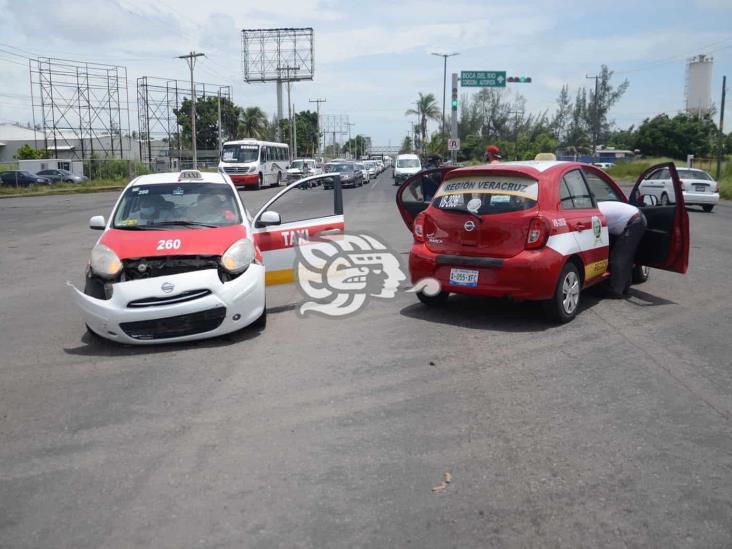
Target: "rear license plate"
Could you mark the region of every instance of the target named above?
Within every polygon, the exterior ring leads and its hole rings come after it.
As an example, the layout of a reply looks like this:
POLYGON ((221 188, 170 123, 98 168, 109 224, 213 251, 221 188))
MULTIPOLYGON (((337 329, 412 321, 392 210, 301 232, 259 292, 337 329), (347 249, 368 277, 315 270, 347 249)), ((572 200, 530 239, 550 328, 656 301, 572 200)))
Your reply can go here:
POLYGON ((704 185, 695 185, 695 191, 698 192, 705 192, 706 188, 706 186, 704 185))
POLYGON ((450 272, 450 284, 455 285, 473 287, 477 286, 479 271, 475 270, 471 270, 452 268, 450 272))

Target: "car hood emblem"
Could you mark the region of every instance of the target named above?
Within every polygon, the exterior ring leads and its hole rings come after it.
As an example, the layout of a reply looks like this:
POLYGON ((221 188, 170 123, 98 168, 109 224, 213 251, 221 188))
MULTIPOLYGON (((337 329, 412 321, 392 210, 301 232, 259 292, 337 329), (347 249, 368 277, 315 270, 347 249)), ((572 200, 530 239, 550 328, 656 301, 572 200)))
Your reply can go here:
POLYGON ((173 284, 169 282, 165 282, 161 285, 161 289, 164 293, 168 294, 172 292, 175 288, 174 284, 173 284))
POLYGON ((476 225, 474 221, 470 220, 468 221, 466 221, 464 225, 464 229, 469 232, 473 231, 475 229, 476 225))

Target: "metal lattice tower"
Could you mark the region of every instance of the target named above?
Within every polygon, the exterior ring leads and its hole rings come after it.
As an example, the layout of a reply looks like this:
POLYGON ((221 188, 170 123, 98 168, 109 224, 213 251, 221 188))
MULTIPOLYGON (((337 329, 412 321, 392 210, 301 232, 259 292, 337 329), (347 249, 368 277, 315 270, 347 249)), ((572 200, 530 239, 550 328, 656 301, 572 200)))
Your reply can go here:
MULTIPOLYGON (((184 99, 191 99, 191 82, 144 76, 137 79, 137 95, 140 156, 143 161, 149 163, 160 157, 175 158, 180 159, 184 150, 180 138, 181 129, 174 111, 180 109, 184 99)), ((207 83, 197 82, 194 85, 197 99, 214 96, 232 100, 232 87, 207 83)))
POLYGON ((44 57, 29 60, 32 102, 34 123, 39 120, 42 129, 44 148, 55 153, 65 150, 78 159, 86 159, 94 156, 110 158, 124 158, 129 155, 130 149, 128 136, 130 126, 127 67, 44 57))

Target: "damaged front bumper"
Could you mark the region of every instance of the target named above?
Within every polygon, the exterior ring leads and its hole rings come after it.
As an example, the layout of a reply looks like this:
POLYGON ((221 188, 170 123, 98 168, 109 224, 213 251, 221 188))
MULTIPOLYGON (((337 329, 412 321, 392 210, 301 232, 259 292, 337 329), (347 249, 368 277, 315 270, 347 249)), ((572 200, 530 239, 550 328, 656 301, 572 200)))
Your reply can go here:
POLYGON ((94 298, 78 290, 71 282, 67 283, 88 327, 101 337, 122 343, 133 344, 150 344, 198 340, 233 332, 250 324, 259 318, 264 311, 265 301, 265 286, 264 267, 253 263, 245 272, 235 279, 224 283, 220 280, 217 270, 209 269, 173 275, 148 278, 115 283, 111 298, 107 300, 94 298))

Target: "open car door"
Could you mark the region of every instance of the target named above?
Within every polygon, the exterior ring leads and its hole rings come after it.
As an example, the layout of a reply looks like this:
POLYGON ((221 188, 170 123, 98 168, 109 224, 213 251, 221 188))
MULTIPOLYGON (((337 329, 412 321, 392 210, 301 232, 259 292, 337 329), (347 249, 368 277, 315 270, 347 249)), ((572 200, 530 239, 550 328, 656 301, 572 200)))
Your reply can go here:
POLYGON ((437 168, 429 169, 419 172, 406 180, 398 189, 396 195, 396 202, 400 213, 408 229, 412 231, 414 219, 417 215, 428 207, 431 202, 434 195, 444 179, 445 175, 456 168, 452 166, 451 167, 437 168))
POLYGON ((339 175, 335 173, 328 173, 305 178, 289 185, 273 197, 258 211, 253 220, 253 237, 262 255, 265 268, 265 280, 267 285, 290 283, 294 281, 295 246, 301 238, 314 239, 324 235, 342 233, 345 227, 341 185, 339 175))
POLYGON ((689 246, 690 246, 688 213, 685 206, 681 183, 674 164, 669 162, 655 165, 646 170, 638 179, 630 195, 629 203, 639 208, 645 215, 648 225, 638 248, 635 259, 637 264, 685 274, 688 268, 689 246), (670 172, 675 198, 672 204, 662 205, 655 196, 643 195, 639 187, 642 182, 658 171, 666 169, 670 172))

